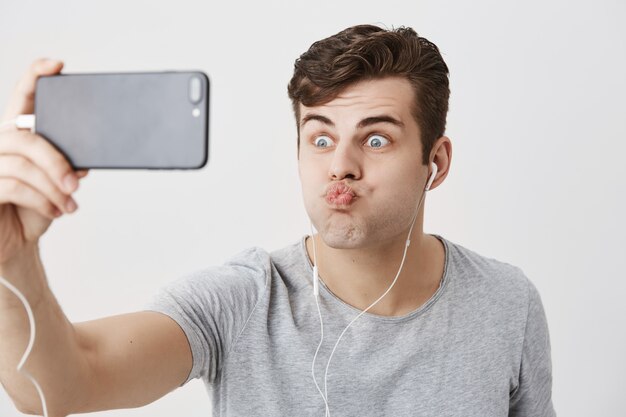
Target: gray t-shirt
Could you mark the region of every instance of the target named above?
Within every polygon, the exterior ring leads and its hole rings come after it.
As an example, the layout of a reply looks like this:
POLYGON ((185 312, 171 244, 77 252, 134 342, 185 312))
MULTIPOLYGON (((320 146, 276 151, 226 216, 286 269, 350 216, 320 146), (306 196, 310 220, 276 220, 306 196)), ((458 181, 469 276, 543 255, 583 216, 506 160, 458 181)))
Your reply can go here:
MULTIPOLYGON (((398 317, 388 317, 365 313, 346 331, 334 353, 328 373, 328 400, 331 416, 458 417, 529 416, 544 417, 555 416, 551 398, 552 375, 549 332, 543 306, 537 289, 518 267, 476 253, 436 235, 444 243, 446 255, 443 277, 440 287, 427 302, 409 314, 398 317)), ((193 367, 185 383, 194 378, 202 378, 212 398, 214 416, 307 416, 324 417, 325 405, 312 379, 311 364, 320 339, 320 321, 313 293, 312 266, 306 252, 304 235, 300 241, 271 253, 255 247, 243 251, 222 265, 199 270, 184 276, 161 289, 145 309, 165 313, 179 324, 189 340, 193 357, 193 367)), ((344 302, 321 283, 319 301, 324 327, 324 340, 316 359, 315 374, 320 388, 324 393, 324 374, 329 356, 341 332, 361 311, 344 302)))

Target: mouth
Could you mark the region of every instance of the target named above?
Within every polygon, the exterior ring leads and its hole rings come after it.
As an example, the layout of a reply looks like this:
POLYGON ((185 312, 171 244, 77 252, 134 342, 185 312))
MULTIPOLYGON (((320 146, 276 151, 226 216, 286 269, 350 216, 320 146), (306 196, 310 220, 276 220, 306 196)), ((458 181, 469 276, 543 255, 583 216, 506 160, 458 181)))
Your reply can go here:
POLYGON ((347 185, 343 183, 337 183, 330 186, 327 191, 325 198, 327 204, 335 208, 346 208, 350 206, 357 198, 356 193, 347 185))

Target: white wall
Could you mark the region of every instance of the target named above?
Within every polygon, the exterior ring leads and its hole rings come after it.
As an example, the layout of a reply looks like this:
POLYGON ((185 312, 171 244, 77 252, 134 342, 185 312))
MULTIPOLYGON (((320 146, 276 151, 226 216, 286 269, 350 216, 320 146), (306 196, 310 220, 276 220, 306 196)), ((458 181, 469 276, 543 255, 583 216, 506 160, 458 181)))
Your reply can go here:
MULTIPOLYGON (((396 1, 234 2, 166 1, 46 2, 6 0, 0 6, 0 106, 4 107, 14 84, 34 58, 46 56, 65 60, 65 72, 202 69, 212 77, 210 162, 204 170, 190 172, 92 171, 77 193, 79 212, 56 221, 41 242, 50 283, 70 320, 79 321, 135 310, 161 285, 195 268, 218 263, 244 248, 255 244, 271 250, 293 242, 309 230, 297 177, 295 129, 286 90, 295 60, 312 42, 356 23, 382 23, 388 26, 409 25, 439 46, 451 70, 451 98, 447 132, 453 143, 452 169, 445 183, 427 196, 425 228, 478 252, 520 266, 540 290, 548 318, 552 344, 555 407, 560 416, 623 416, 622 394, 626 385, 625 220, 626 77, 626 6, 622 0, 580 1, 527 0, 516 5, 502 1, 396 1)), ((97 413, 108 416, 209 416, 210 402, 201 381, 195 381, 143 409, 97 413)), ((18 416, 6 394, 0 389, 0 416, 18 416)))

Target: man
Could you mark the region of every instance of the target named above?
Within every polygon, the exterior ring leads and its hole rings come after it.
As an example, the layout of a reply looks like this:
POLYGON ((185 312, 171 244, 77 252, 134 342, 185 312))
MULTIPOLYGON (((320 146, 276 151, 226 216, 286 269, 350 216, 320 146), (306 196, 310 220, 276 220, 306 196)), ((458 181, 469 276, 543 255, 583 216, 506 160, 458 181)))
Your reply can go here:
MULTIPOLYGON (((36 244, 54 216, 55 207, 63 211, 83 172, 77 174, 38 136, 12 129, 0 137, 0 231, 0 273, 23 291, 33 307, 39 330, 37 344, 26 367, 41 383, 53 415, 142 406, 195 378, 202 378, 213 393, 213 415, 236 416, 495 416, 553 416, 549 333, 540 295, 518 267, 480 255, 442 237, 422 233, 425 190, 437 188, 447 177, 451 161, 451 143, 444 133, 449 94, 448 69, 436 46, 407 28, 391 30, 366 25, 352 27, 316 43, 296 61, 294 74, 288 89, 297 121, 299 170, 306 210, 318 232, 271 254, 257 247, 244 250, 223 265, 195 271, 163 288, 144 311, 71 325, 48 288, 36 244), (67 173, 71 183, 62 182, 67 173)), ((0 287, 0 333, 13 335, 0 341, 0 380, 20 410, 39 413, 39 399, 28 381, 14 371, 29 325, 13 296, 0 287)), ((20 85, 4 119, 31 112, 35 79, 40 75, 60 72, 60 64, 39 61, 20 85)))

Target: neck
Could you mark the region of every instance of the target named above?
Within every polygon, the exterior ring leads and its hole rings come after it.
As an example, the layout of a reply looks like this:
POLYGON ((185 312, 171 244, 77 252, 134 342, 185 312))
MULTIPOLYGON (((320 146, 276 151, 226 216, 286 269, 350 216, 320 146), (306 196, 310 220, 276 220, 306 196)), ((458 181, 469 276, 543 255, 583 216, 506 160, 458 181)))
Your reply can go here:
MULTIPOLYGON (((317 254, 318 270, 320 278, 333 293, 345 302, 361 310, 366 309, 387 290, 398 273, 404 252, 408 230, 401 235, 368 247, 353 249, 336 249, 326 245, 318 234, 314 236, 317 254)), ((437 238, 423 233, 420 218, 418 218, 411 234, 411 240, 401 272, 392 288, 378 303, 368 310, 369 313, 387 316, 404 315, 416 309, 427 300, 437 289, 442 276, 445 253, 442 245, 437 238)), ((306 245, 309 256, 313 260, 313 240, 307 237, 306 245)))

